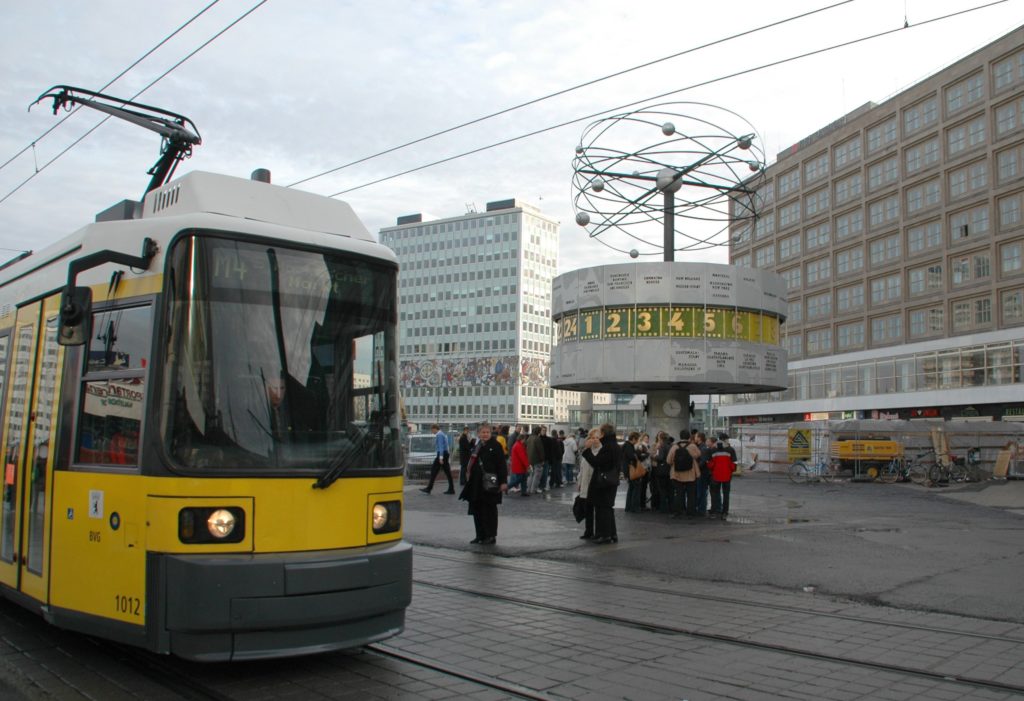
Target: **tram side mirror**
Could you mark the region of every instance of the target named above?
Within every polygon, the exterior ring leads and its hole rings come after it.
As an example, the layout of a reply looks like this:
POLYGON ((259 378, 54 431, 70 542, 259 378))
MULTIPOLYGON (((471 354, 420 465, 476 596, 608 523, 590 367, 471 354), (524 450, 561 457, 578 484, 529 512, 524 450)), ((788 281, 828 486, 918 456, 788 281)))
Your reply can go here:
POLYGON ((59 320, 58 345, 71 346, 83 345, 90 336, 89 321, 91 317, 91 301, 92 295, 90 287, 71 287, 64 290, 61 297, 59 320))

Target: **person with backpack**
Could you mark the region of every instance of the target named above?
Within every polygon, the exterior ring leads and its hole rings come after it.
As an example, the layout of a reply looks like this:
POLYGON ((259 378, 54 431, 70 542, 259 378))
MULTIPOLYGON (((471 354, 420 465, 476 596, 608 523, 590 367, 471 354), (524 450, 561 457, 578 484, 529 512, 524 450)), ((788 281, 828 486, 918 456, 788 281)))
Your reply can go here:
POLYGON ((711 509, 708 516, 725 519, 728 514, 731 488, 732 475, 736 469, 735 454, 731 447, 724 445, 722 441, 718 441, 711 455, 709 462, 711 477, 710 489, 711 493, 711 509))
POLYGON ((685 510, 687 519, 692 520, 697 512, 697 485, 700 478, 700 462, 701 452, 698 445, 703 443, 704 435, 698 432, 691 442, 688 431, 683 430, 680 434, 681 440, 671 448, 667 457, 667 462, 672 466, 670 476, 674 486, 674 508, 673 519, 681 519, 685 510))

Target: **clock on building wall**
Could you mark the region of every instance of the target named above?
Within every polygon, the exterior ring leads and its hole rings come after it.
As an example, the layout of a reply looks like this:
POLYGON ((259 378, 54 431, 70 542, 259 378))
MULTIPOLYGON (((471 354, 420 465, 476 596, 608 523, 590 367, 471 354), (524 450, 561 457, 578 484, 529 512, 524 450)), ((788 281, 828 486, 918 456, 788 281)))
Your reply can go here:
POLYGON ((678 417, 681 413, 682 409, 682 405, 680 401, 676 399, 667 399, 662 405, 662 409, 665 416, 673 418, 678 417))

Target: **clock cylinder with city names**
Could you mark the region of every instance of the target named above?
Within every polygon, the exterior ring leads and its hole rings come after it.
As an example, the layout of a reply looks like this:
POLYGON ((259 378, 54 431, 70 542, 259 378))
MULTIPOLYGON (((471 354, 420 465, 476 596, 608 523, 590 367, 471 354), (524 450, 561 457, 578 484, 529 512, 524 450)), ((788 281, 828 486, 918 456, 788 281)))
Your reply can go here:
POLYGON ((708 263, 678 262, 635 263, 583 268, 555 277, 552 290, 552 314, 557 341, 552 350, 551 387, 582 391, 644 392, 666 388, 701 393, 773 391, 787 387, 787 354, 780 344, 780 330, 786 314, 785 286, 781 276, 763 270, 708 263))

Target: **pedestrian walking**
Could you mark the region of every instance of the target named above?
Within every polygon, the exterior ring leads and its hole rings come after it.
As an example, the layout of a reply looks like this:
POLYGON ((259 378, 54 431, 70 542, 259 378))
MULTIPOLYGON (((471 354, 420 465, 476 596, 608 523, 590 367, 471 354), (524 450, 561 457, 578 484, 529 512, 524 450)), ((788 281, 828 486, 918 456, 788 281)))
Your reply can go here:
POLYGON ((444 494, 455 494, 450 464, 450 451, 449 440, 446 434, 440 430, 438 424, 433 424, 431 429, 435 437, 435 444, 436 456, 432 465, 428 486, 419 490, 427 494, 430 494, 439 472, 443 469, 448 481, 448 489, 444 494))
POLYGON ((578 454, 578 447, 576 441, 571 432, 567 437, 564 432, 560 432, 560 436, 564 437, 563 444, 562 467, 564 475, 564 480, 566 484, 572 484, 575 479, 575 471, 578 454))
POLYGON ((530 467, 526 448, 527 436, 523 433, 514 444, 511 450, 510 465, 511 476, 509 482, 509 492, 518 489, 521 496, 525 497, 529 495, 527 482, 528 482, 529 471, 530 467))
POLYGON ((531 471, 529 482, 529 493, 535 493, 540 485, 544 471, 544 449, 540 426, 534 426, 530 436, 527 440, 526 448, 531 471))

